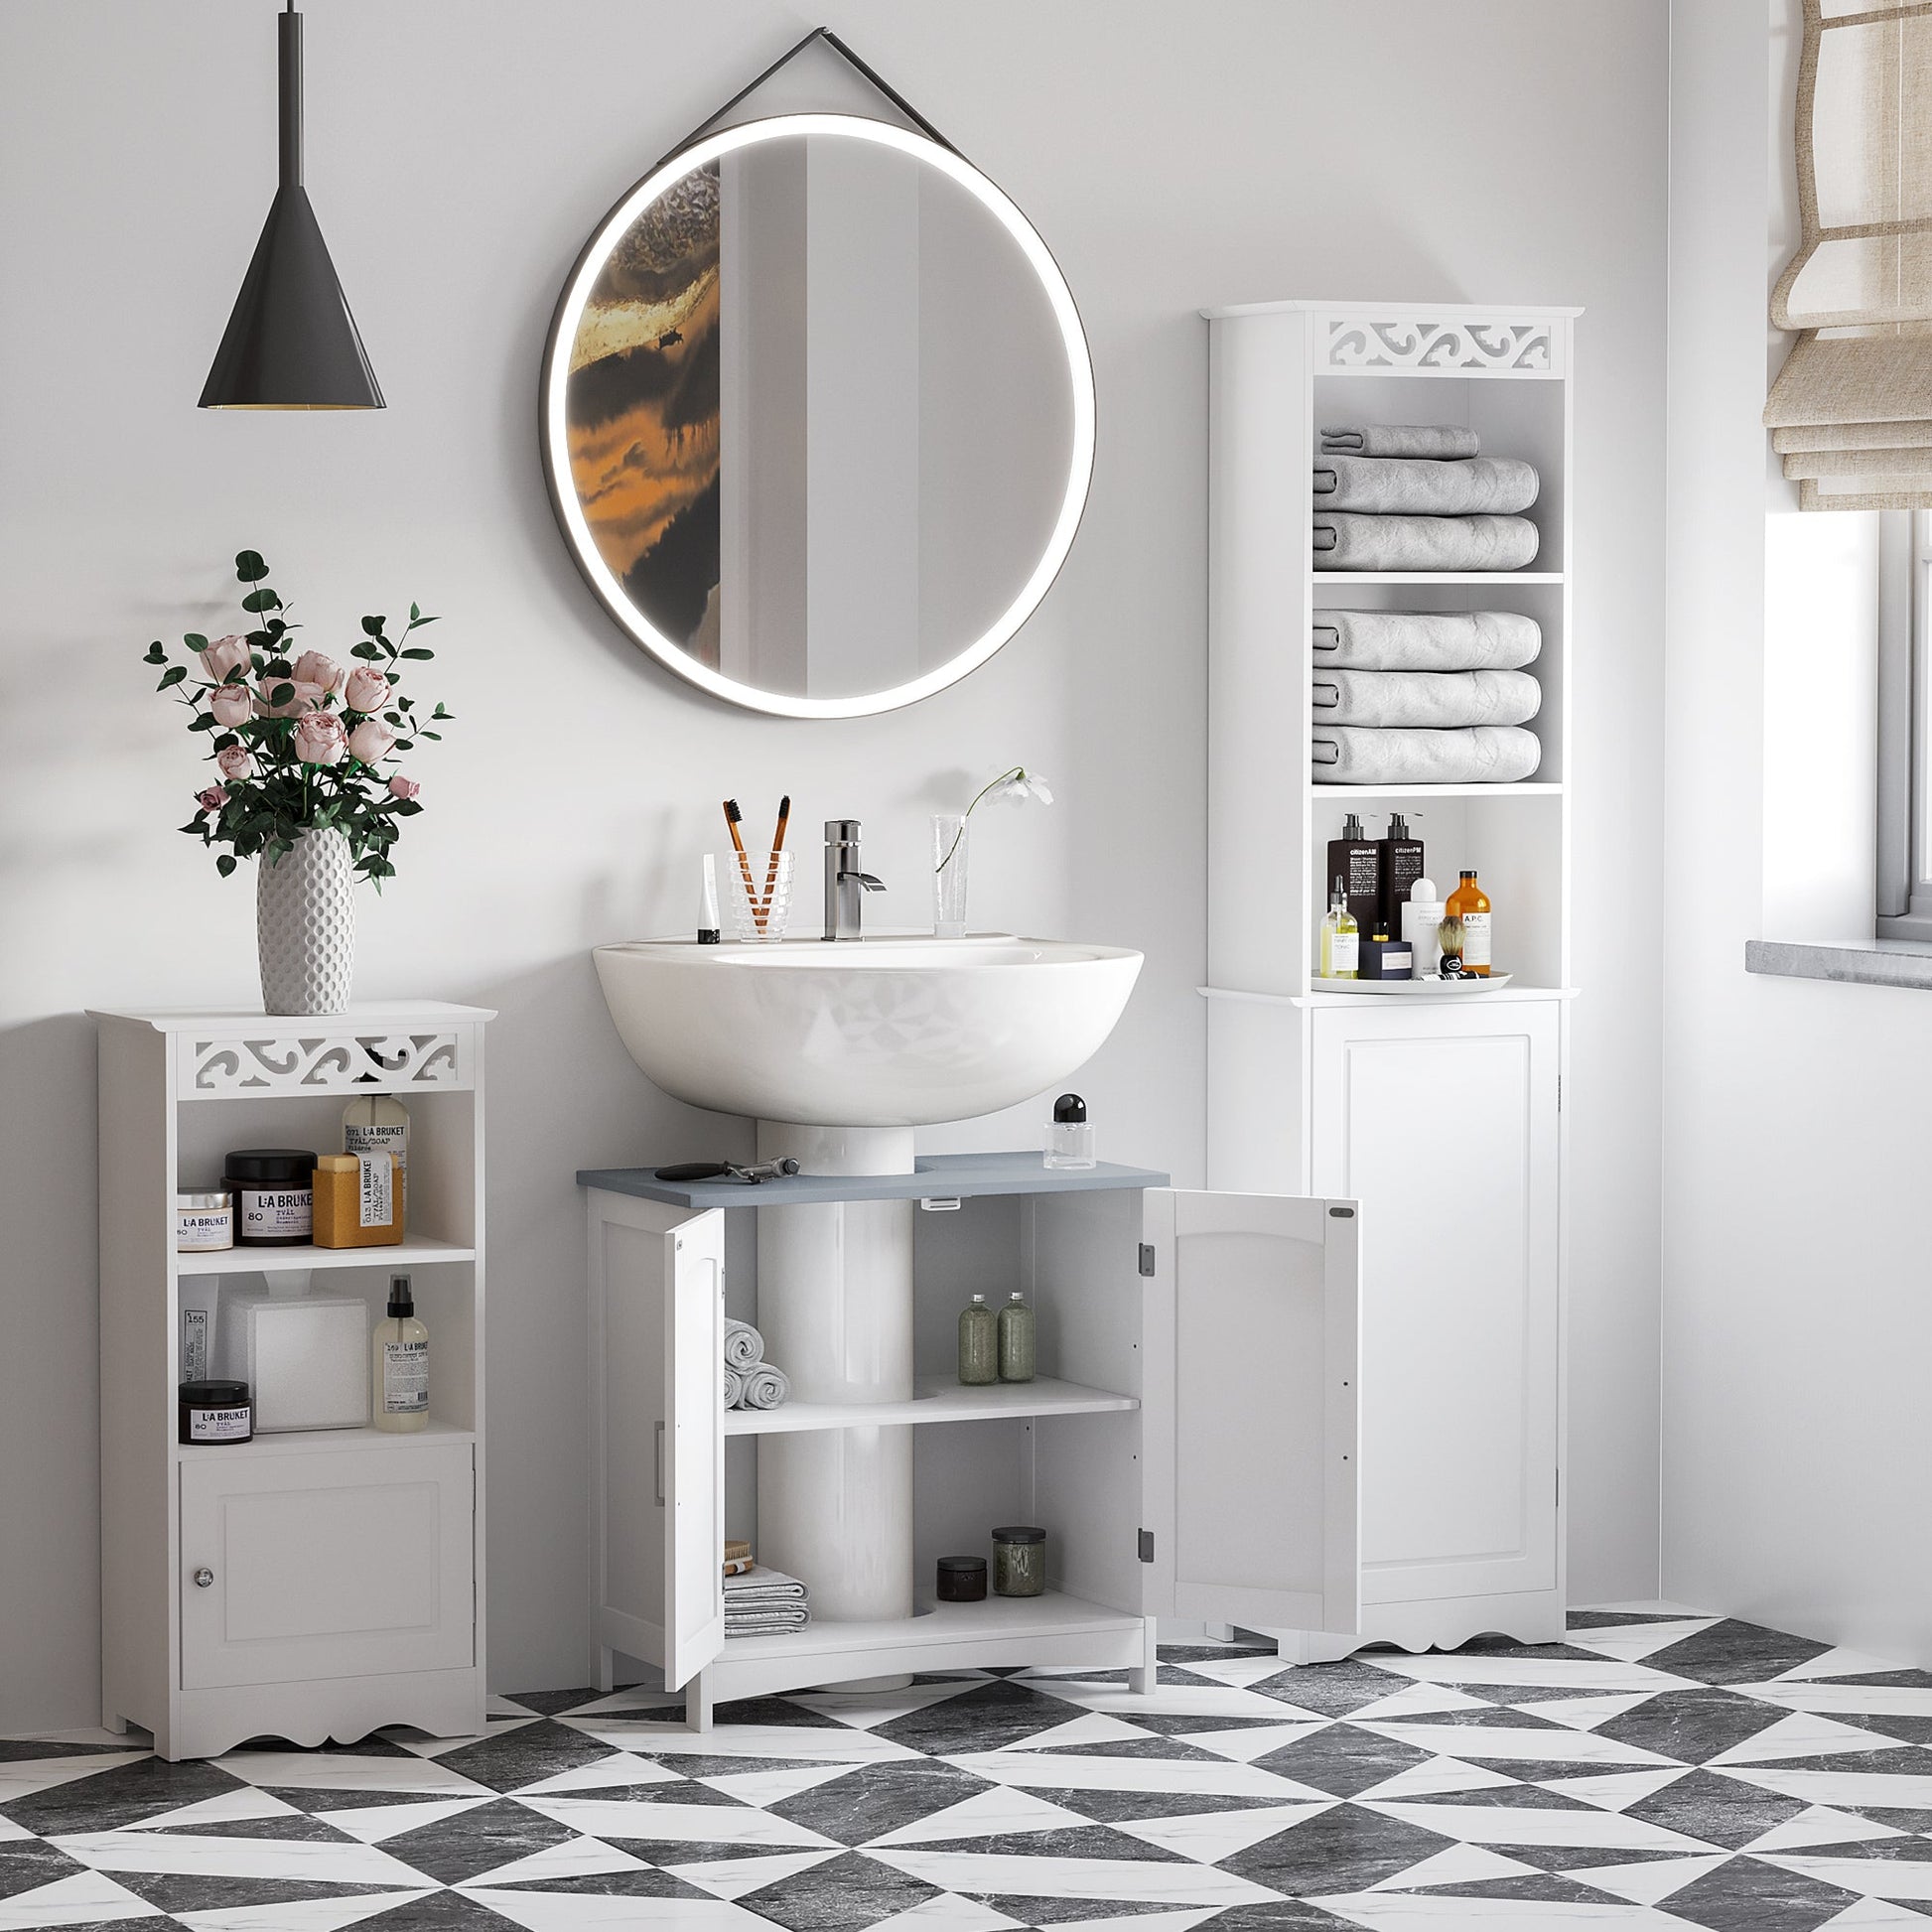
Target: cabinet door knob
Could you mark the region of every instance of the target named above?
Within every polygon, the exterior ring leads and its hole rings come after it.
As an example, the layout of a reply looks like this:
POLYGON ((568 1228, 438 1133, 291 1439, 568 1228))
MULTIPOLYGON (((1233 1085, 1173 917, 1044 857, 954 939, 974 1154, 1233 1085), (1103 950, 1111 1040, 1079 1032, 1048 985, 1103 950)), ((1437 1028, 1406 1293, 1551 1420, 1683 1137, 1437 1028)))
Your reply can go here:
POLYGON ((198 1587, 206 1588, 211 1587, 214 1581, 214 1576, 212 1570, 205 1566, 197 1568, 193 1574, 193 1581, 198 1587))

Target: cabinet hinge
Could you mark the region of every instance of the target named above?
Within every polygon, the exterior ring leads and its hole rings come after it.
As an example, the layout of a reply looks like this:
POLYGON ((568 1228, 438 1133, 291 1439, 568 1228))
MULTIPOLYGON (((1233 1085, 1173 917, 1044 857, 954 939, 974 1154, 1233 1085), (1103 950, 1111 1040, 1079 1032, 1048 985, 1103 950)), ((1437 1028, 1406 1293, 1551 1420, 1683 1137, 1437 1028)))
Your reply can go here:
POLYGON ((1155 1249, 1152 1243, 1140 1243, 1138 1254, 1138 1270, 1141 1277, 1153 1277, 1156 1271, 1155 1260, 1155 1249))
POLYGON ((1152 1564, 1155 1560, 1155 1542, 1154 1533, 1142 1528, 1138 1533, 1138 1551, 1139 1561, 1145 1564, 1152 1564))
POLYGON ((1561 1468, 1555 1472, 1555 1491, 1557 1504, 1561 1506, 1561 1468))

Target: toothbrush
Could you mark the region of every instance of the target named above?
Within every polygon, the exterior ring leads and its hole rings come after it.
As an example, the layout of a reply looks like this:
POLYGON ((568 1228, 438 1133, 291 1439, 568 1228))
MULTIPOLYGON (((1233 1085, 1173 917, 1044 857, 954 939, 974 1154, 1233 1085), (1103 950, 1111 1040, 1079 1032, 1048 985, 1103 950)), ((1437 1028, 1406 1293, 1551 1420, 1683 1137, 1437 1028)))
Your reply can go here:
POLYGON ((763 912, 768 915, 787 826, 791 803, 788 793, 781 798, 768 862, 762 903, 763 912))
POLYGON ((763 908, 759 897, 739 828, 742 812, 737 800, 729 798, 722 802, 731 837, 736 851, 752 916, 759 929, 762 931, 764 923, 763 908))

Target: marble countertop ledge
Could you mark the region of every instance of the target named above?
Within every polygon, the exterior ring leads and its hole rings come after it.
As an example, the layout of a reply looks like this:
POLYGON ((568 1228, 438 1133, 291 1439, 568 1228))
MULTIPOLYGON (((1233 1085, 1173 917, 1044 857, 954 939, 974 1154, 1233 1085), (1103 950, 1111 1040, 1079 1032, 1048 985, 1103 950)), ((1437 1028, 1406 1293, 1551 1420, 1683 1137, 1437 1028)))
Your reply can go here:
POLYGON ((1870 938, 1824 941, 1783 941, 1768 939, 1746 941, 1745 969, 1752 974, 1812 979, 1843 983, 1932 990, 1932 942, 1870 938))

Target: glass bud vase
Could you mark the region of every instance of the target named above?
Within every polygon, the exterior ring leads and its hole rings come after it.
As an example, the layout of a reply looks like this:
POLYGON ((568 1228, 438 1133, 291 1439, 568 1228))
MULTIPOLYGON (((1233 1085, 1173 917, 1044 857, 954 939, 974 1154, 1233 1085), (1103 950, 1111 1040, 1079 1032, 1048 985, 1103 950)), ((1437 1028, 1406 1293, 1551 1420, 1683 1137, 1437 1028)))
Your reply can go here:
POLYGON ((964 937, 967 929, 967 892, 968 824, 963 814, 936 814, 932 816, 933 909, 933 936, 947 939, 964 937))

